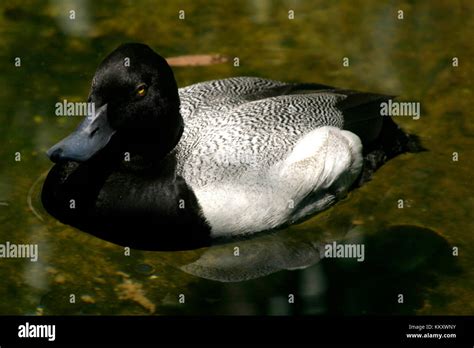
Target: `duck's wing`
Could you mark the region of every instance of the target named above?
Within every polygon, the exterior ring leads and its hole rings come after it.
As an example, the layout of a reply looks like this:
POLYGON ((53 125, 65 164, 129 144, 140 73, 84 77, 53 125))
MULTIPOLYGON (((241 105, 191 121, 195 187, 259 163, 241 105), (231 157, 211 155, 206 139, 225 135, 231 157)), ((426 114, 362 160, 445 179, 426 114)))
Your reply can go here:
POLYGON ((316 84, 292 84, 256 78, 239 77, 196 84, 180 90, 184 110, 185 128, 182 139, 178 145, 178 171, 194 183, 201 185, 214 181, 225 180, 227 176, 238 176, 245 172, 266 169, 285 158, 303 136, 320 127, 329 126, 350 131, 358 136, 364 145, 377 137, 380 132, 382 121, 379 110, 381 101, 391 97, 381 95, 338 89, 328 86, 316 84))
POLYGON ((342 114, 343 118, 343 129, 358 135, 364 145, 369 144, 377 139, 380 133, 384 119, 380 113, 380 104, 394 98, 394 96, 343 89, 340 89, 324 85, 316 84, 293 84, 287 87, 285 94, 329 94, 333 94, 343 96, 338 101, 335 106, 342 114))
POLYGON ((306 134, 317 128, 328 126, 342 128, 344 123, 342 112, 335 105, 345 97, 343 95, 324 93, 313 93, 297 95, 283 95, 247 102, 228 110, 200 109, 197 115, 193 115, 185 119, 185 128, 181 139, 177 146, 178 164, 178 171, 190 182, 201 185, 226 179, 230 176, 239 176, 245 172, 265 171, 271 166, 284 159, 298 141, 306 134))
MULTIPOLYGON (((279 81, 254 77, 234 77, 231 78, 202 82, 179 89, 181 104, 181 111, 185 120, 194 117, 199 117, 209 110, 215 111, 217 116, 230 112, 238 106, 254 101, 263 101, 268 98, 290 95, 331 94, 342 96, 338 101, 336 107, 343 114, 343 129, 348 130, 359 136, 364 144, 370 143, 378 137, 384 120, 380 115, 380 103, 393 98, 393 96, 335 88, 324 84, 306 83, 287 83, 279 81)), ((294 97, 288 105, 298 107, 298 101, 307 101, 304 97, 294 97)))

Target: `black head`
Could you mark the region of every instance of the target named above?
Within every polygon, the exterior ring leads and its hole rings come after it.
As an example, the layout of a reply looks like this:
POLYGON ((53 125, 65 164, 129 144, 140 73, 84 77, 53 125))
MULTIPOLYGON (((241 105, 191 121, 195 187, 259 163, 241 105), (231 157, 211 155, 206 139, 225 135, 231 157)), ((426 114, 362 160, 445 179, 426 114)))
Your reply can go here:
POLYGON ((137 43, 122 45, 109 54, 100 64, 94 76, 88 101, 94 103, 96 113, 87 117, 79 126, 76 131, 50 149, 48 153, 52 161, 71 160, 81 162, 88 160, 100 151, 113 143, 115 151, 125 151, 135 154, 155 153, 155 157, 169 152, 176 144, 182 132, 183 123, 179 110, 179 98, 177 86, 173 73, 166 60, 146 45, 137 43))

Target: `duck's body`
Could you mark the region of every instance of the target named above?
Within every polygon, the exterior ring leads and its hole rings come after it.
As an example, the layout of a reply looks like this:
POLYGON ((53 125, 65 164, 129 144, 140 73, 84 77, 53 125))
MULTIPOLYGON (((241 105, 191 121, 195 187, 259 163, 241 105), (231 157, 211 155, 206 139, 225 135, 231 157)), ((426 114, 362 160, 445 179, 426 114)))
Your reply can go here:
POLYGON ((268 230, 326 208, 335 201, 337 195, 346 191, 359 175, 362 167, 362 147, 359 137, 350 132, 342 130, 344 123, 343 112, 335 106, 347 96, 326 90, 298 91, 298 85, 251 77, 238 77, 201 83, 180 89, 181 111, 185 125, 183 135, 176 147, 177 171, 192 188, 207 220, 211 224, 213 236, 224 236, 268 230), (313 201, 304 200, 311 195, 313 201))
MULTIPOLYGON (((129 113, 144 114, 134 109, 147 101, 143 98, 131 105, 121 105, 126 111, 112 111, 110 99, 106 110, 108 117, 107 126, 101 125, 96 129, 112 129, 111 135, 101 136, 96 151, 91 144, 77 148, 78 139, 65 140, 50 151, 50 155, 58 163, 50 173, 43 189, 43 203, 48 211, 62 221, 119 244, 145 249, 178 249, 206 245, 214 238, 258 232, 291 223, 304 217, 327 208, 347 192, 362 175, 365 155, 378 153, 378 159, 372 162, 373 169, 395 155, 406 150, 407 136, 395 127, 389 118, 384 119, 375 112, 379 103, 389 97, 379 95, 340 90, 317 84, 292 84, 252 77, 239 77, 200 83, 177 90, 174 84, 175 93, 167 96, 161 85, 156 94, 149 86, 149 98, 156 97, 161 116, 159 124, 145 124, 132 131, 123 126, 127 123, 111 113, 121 115, 129 113), (74 197, 77 208, 70 210, 67 203, 74 197), (130 162, 121 158, 124 153, 132 154, 130 162)), ((118 72, 109 73, 110 63, 106 61, 99 69, 97 75, 106 82, 92 91, 102 91, 113 82, 118 72)), ((142 50, 149 55, 149 48, 122 46, 126 53, 116 50, 109 60, 142 50)), ((94 132, 80 131, 89 137, 94 137, 94 132)), ((95 128, 89 124, 85 129, 95 128)))

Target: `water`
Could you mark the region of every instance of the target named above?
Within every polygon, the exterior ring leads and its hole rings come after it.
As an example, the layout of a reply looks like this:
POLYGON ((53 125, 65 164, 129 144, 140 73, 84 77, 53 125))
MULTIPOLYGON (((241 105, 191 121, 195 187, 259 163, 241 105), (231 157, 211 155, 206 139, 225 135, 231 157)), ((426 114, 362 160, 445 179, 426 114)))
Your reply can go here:
POLYGON ((474 314, 474 260, 472 168, 474 127, 468 116, 472 109, 473 4, 469 1, 449 2, 411 2, 242 1, 232 3, 189 1, 122 1, 97 2, 85 1, 5 1, 0 4, 1 79, 0 100, 0 243, 38 243, 41 257, 37 263, 22 259, 1 259, 0 314, 274 314, 474 314), (173 68, 180 87, 208 79, 250 75, 289 81, 306 81, 395 95, 405 101, 421 101, 421 119, 400 118, 396 120, 406 131, 419 135, 428 152, 402 155, 382 167, 371 181, 328 210, 300 224, 278 232, 205 249, 183 252, 144 252, 132 250, 128 257, 122 248, 61 224, 44 213, 38 198, 44 176, 52 165, 43 152, 77 126, 79 119, 53 116, 56 101, 85 101, 94 69, 103 57, 121 43, 132 41, 145 42, 166 57, 195 54, 222 54, 231 58, 227 63, 173 68), (366 244, 366 260, 321 259, 318 250, 323 243, 346 240, 366 244), (342 67, 342 57, 349 57, 350 67, 342 67), (452 67, 452 57, 459 57, 459 67, 452 67), (185 20, 178 20, 179 10, 185 10, 185 20), (15 57, 21 57, 21 67, 14 67, 15 57), (404 10, 404 20, 397 19, 399 9, 404 10), (69 20, 70 10, 75 10, 76 19, 69 20), (294 10, 295 20, 288 20, 289 11, 294 10), (404 200, 404 209, 397 208, 399 199, 404 200), (238 56, 240 66, 235 68, 233 58, 238 56), (458 161, 453 161, 453 152, 458 153, 458 161), (457 248, 459 256, 453 256, 453 247, 457 248), (235 247, 239 247, 239 256, 234 256, 235 247), (18 151, 22 161, 14 161, 18 151))

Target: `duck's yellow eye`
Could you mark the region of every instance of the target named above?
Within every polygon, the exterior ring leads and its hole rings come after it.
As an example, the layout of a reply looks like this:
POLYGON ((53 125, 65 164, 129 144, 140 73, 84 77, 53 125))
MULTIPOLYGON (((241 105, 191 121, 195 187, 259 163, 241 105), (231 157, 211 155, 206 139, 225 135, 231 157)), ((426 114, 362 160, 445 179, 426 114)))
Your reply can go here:
POLYGON ((140 86, 139 86, 137 90, 137 95, 140 97, 144 97, 146 94, 146 86, 144 85, 140 86))

